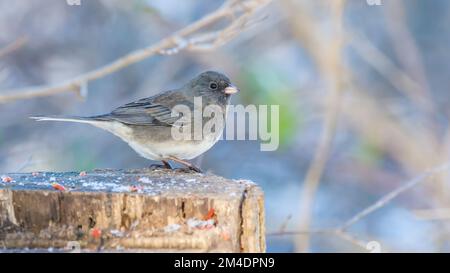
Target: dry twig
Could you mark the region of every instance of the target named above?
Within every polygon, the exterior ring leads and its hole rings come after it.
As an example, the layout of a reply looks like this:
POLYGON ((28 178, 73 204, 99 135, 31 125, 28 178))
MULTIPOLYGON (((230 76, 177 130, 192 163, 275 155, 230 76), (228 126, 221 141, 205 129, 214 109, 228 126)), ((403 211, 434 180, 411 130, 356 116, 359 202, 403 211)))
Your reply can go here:
POLYGON ((447 163, 440 166, 434 168, 412 179, 403 185, 380 198, 379 200, 368 207, 355 215, 344 223, 344 224, 339 227, 339 229, 344 230, 348 229, 351 226, 358 222, 365 217, 375 211, 389 203, 392 200, 401 194, 419 184, 427 180, 427 179, 450 169, 450 163, 447 163))
POLYGON ((27 43, 28 40, 24 35, 13 42, 4 47, 0 49, 0 58, 1 58, 17 50, 22 47, 27 43))
MULTIPOLYGON (((317 190, 331 149, 336 130, 341 98, 341 91, 342 76, 340 68, 342 61, 342 42, 343 27, 342 16, 345 4, 345 0, 331 2, 333 24, 335 27, 335 34, 329 42, 332 45, 329 50, 325 50, 320 53, 325 55, 324 58, 320 58, 320 67, 328 82, 329 88, 329 94, 327 98, 327 109, 318 146, 316 149, 313 160, 306 174, 303 186, 304 190, 301 197, 301 212, 300 229, 308 229, 311 222, 312 208, 317 190)), ((300 236, 297 240, 297 248, 301 251, 305 251, 309 245, 309 238, 307 233, 305 236, 300 236)))
POLYGON ((27 99, 52 95, 69 91, 73 91, 80 93, 85 90, 88 82, 98 79, 122 69, 130 65, 141 61, 157 54, 168 55, 175 54, 182 50, 212 50, 224 44, 236 36, 244 29, 248 28, 255 21, 250 21, 250 17, 260 8, 268 4, 272 0, 253 0, 239 1, 229 0, 223 4, 220 8, 206 16, 180 30, 171 36, 164 39, 151 46, 132 52, 104 66, 69 80, 56 84, 25 88, 21 89, 7 90, 0 92, 0 103, 23 99, 27 99), (231 22, 227 26, 220 30, 216 31, 200 31, 205 28, 221 21, 227 18, 231 18, 231 22))
POLYGON ((434 176, 441 174, 450 170, 450 162, 433 168, 410 180, 382 197, 377 201, 359 212, 346 221, 341 225, 335 228, 327 229, 306 230, 296 231, 284 231, 268 233, 267 236, 299 235, 322 234, 328 234, 335 235, 355 245, 366 249, 366 243, 350 234, 346 230, 375 211, 385 206, 394 199, 408 190, 418 185, 427 181, 434 176))

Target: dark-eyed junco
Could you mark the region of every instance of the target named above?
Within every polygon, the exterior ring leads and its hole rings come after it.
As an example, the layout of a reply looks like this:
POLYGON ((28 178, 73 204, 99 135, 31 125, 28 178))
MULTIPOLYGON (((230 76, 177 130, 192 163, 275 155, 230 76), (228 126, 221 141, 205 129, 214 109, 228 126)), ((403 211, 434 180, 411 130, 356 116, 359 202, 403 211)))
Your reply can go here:
MULTIPOLYGON (((212 131, 200 139, 193 138, 187 139, 173 139, 172 129, 180 118, 171 113, 173 108, 180 105, 186 106, 194 113, 195 106, 194 101, 201 96, 202 109, 209 105, 218 105, 225 115, 231 95, 239 91, 224 74, 208 71, 199 75, 182 87, 178 89, 162 92, 154 96, 138 100, 119 107, 107 114, 87 117, 67 116, 42 116, 30 117, 42 121, 48 120, 87 123, 108 131, 119 137, 126 142, 139 154, 148 159, 162 161, 165 168, 170 168, 169 159, 182 164, 192 170, 200 172, 200 169, 185 160, 194 158, 208 150, 217 142, 223 131, 225 119, 212 131)), ((191 114, 191 122, 195 114, 191 114)), ((203 122, 207 119, 203 117, 203 122)))

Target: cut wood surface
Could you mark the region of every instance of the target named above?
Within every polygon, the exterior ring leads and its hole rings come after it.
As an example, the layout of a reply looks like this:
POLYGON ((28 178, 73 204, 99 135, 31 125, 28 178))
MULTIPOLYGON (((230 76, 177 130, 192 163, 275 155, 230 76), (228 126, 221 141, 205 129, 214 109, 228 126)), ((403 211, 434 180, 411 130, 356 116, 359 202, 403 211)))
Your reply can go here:
POLYGON ((157 251, 208 252, 265 252, 264 211, 264 199, 262 190, 252 181, 226 179, 218 176, 184 172, 180 170, 158 170, 140 169, 138 170, 100 170, 84 173, 55 173, 49 172, 4 174, 0 182, 0 251, 42 250, 53 251, 68 251, 72 249, 84 251, 157 251))

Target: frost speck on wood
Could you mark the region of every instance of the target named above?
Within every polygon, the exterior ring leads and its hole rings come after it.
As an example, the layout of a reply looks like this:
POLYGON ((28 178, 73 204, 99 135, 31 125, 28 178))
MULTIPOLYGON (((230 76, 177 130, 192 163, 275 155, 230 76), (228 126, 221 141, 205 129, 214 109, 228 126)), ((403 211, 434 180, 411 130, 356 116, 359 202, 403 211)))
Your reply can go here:
POLYGON ((63 249, 71 242, 79 243, 83 250, 132 250, 157 251, 161 250, 182 251, 205 251, 260 252, 265 251, 263 194, 260 188, 251 181, 226 179, 218 176, 177 171, 139 169, 141 170, 102 170, 84 173, 16 173, 2 175, 10 178, 0 181, 0 247, 11 249, 35 248, 42 249, 63 249))

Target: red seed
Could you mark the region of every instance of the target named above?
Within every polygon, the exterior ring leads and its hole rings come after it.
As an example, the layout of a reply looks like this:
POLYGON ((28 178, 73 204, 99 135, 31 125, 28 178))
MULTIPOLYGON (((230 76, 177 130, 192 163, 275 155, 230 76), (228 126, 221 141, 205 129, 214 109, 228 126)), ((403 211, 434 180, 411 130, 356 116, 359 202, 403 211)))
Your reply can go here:
POLYGON ((102 233, 101 229, 97 228, 93 228, 91 231, 91 236, 97 239, 101 237, 102 233))
POLYGON ((1 178, 3 182, 8 183, 13 181, 13 179, 11 177, 7 176, 2 176, 1 178))
POLYGON ((214 208, 210 208, 212 209, 209 209, 208 213, 205 215, 204 220, 208 220, 212 219, 215 215, 215 211, 214 208))
POLYGON ((66 191, 66 188, 60 184, 55 182, 56 183, 53 183, 51 184, 54 189, 57 190, 62 191, 66 191))

